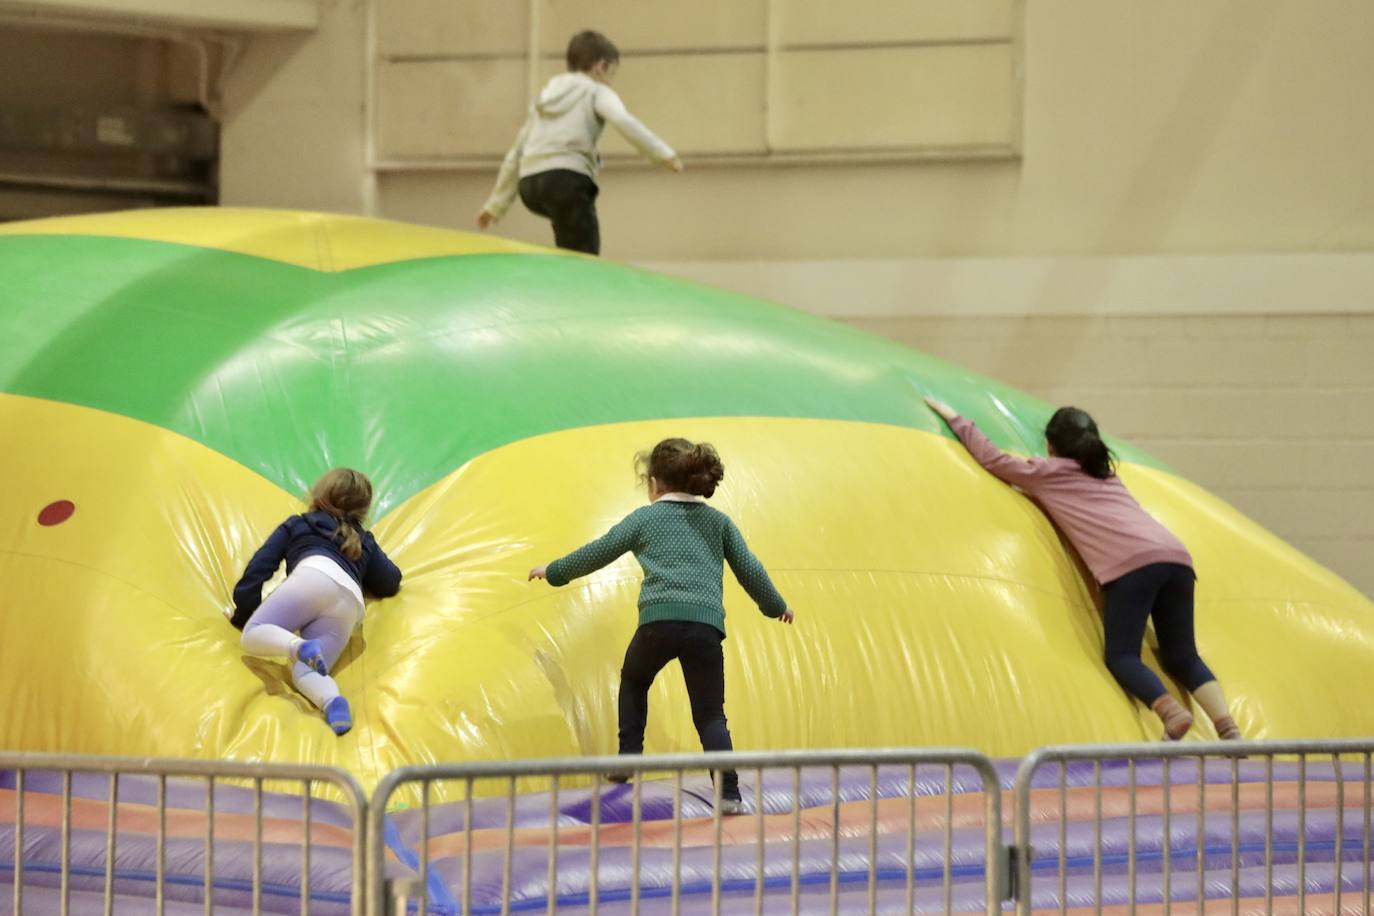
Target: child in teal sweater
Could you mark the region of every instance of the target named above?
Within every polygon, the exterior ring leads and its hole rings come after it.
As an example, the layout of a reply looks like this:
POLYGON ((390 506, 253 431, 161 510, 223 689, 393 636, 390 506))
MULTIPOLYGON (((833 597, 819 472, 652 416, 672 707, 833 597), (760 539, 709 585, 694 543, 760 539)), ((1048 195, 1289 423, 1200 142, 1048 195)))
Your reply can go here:
MULTIPOLYGON (((712 445, 673 438, 658 443, 650 453, 637 457, 648 486, 650 504, 635 510, 601 538, 548 565, 534 568, 528 576, 558 586, 607 566, 628 551, 633 551, 645 574, 639 598, 639 625, 624 657, 619 695, 619 754, 642 754, 650 688, 658 672, 672 659, 680 660, 698 734, 705 751, 733 750, 724 712, 724 673, 722 643, 725 636, 722 592, 723 562, 728 562, 734 575, 764 615, 791 624, 794 616, 730 518, 701 501, 711 496, 724 475, 724 467, 712 445)), ((742 813, 744 809, 735 771, 722 773, 722 814, 742 813)))

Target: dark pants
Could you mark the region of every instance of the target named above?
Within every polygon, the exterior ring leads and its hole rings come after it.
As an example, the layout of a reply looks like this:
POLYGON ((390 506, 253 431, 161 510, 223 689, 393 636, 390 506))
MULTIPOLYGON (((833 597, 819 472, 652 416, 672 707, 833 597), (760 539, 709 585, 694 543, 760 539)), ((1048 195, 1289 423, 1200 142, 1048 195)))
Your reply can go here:
POLYGON ((1112 674, 1125 689, 1147 704, 1151 704, 1167 692, 1160 679, 1141 661, 1140 652, 1147 620, 1153 618, 1163 668, 1190 691, 1215 678, 1197 652, 1193 628, 1195 575, 1191 568, 1182 564, 1156 563, 1137 569, 1103 586, 1104 597, 1105 661, 1112 674))
MULTIPOLYGON (((621 674, 619 697, 619 753, 624 754, 642 754, 648 710, 648 692, 658 672, 674 657, 680 661, 692 710, 693 721, 705 751, 731 751, 732 744, 723 707, 724 701, 723 634, 710 624, 672 620, 647 623, 638 628, 626 652, 621 674)), ((740 800, 737 772, 728 770, 722 773, 722 798, 740 800)))
POLYGON ((599 225, 595 204, 599 189, 593 180, 580 173, 563 169, 556 169, 529 175, 519 180, 518 189, 522 201, 532 213, 550 219, 552 223, 557 247, 597 255, 600 249, 599 225))

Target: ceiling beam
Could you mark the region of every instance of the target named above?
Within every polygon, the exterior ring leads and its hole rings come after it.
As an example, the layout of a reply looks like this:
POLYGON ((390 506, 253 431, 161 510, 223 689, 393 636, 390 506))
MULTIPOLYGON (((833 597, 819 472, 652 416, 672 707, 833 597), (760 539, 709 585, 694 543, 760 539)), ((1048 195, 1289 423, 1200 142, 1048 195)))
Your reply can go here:
POLYGON ((6 18, 31 18, 34 25, 42 25, 44 15, 65 18, 89 18, 93 24, 103 22, 139 23, 194 29, 217 29, 251 31, 308 31, 318 28, 320 13, 318 0, 0 0, 0 14, 7 14, 6 18))

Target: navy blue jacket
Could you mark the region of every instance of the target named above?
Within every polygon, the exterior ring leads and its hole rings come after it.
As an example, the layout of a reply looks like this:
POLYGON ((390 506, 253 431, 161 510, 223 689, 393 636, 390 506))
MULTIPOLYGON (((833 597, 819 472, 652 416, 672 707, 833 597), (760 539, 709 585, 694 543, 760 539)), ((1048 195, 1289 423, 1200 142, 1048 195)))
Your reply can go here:
POLYGON ((249 561, 244 574, 234 589, 235 611, 231 623, 240 630, 260 604, 262 585, 274 575, 285 558, 288 576, 302 559, 314 555, 324 556, 334 561, 356 581, 364 591, 378 597, 390 597, 398 593, 402 577, 401 571, 385 554, 369 531, 361 530, 362 552, 358 560, 350 560, 341 550, 338 520, 324 512, 311 512, 301 515, 291 516, 278 527, 249 561))

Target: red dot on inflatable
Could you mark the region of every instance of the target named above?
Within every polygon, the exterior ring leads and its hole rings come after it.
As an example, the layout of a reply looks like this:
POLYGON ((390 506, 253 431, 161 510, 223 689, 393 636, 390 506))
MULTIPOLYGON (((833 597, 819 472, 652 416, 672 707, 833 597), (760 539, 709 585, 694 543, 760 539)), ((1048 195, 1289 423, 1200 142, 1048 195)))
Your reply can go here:
POLYGON ((41 526, 52 526, 64 522, 71 517, 75 510, 75 504, 68 500, 61 500, 50 503, 40 511, 37 520, 41 526))

